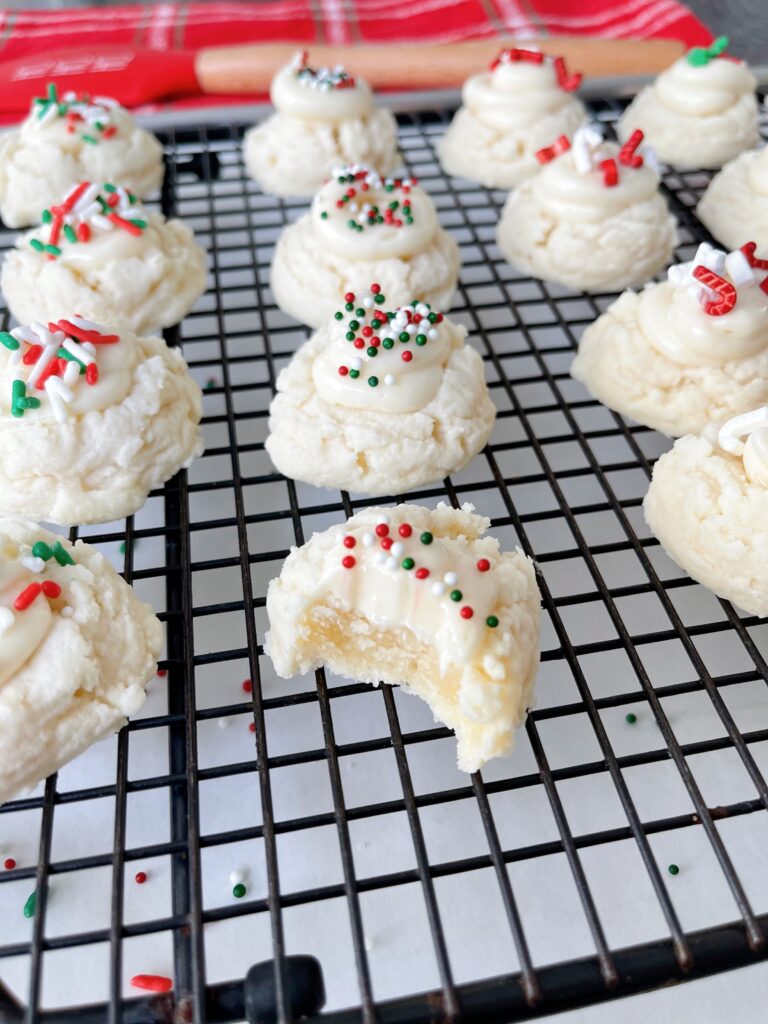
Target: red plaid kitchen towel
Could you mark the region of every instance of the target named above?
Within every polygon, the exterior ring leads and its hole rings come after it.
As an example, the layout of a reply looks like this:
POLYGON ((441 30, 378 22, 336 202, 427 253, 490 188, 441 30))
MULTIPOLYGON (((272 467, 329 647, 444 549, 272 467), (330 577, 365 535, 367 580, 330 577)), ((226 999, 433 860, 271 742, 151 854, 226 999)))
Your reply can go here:
POLYGON ((613 37, 665 37, 683 40, 688 46, 707 44, 713 38, 703 24, 678 0, 444 0, 275 0, 259 3, 217 1, 205 3, 164 3, 104 8, 76 8, 53 10, 0 10, 0 60, 72 46, 97 48, 108 45, 135 45, 163 51, 252 42, 323 42, 332 44, 428 41, 434 42, 511 35, 520 36, 579 34, 613 37))

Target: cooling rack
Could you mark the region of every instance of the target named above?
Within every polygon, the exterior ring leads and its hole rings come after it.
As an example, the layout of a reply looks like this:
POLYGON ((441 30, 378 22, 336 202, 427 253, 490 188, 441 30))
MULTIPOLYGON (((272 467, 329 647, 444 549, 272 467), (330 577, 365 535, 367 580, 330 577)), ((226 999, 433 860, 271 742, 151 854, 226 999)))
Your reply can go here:
MULTIPOLYGON (((18 866, 0 872, 0 1022, 289 1020, 301 1015, 330 1024, 521 1020, 765 959, 768 920, 767 623, 742 615, 690 581, 667 559, 642 522, 641 505, 654 460, 669 444, 657 434, 608 412, 569 377, 568 368, 579 334, 614 297, 575 294, 522 276, 500 259, 493 233, 505 195, 444 177, 434 156, 449 110, 406 112, 399 117, 402 153, 461 245, 462 272, 454 311, 484 359, 499 418, 490 444, 464 471, 407 499, 475 504, 505 545, 519 543, 537 562, 543 601, 543 653, 537 700, 513 754, 469 778, 455 771, 453 739, 417 700, 388 687, 370 688, 323 673, 287 682, 276 679, 263 652, 266 588, 291 546, 369 503, 359 496, 296 485, 274 472, 264 451, 267 411, 276 375, 307 334, 276 309, 267 281, 272 248, 281 228, 303 209, 262 195, 243 173, 240 127, 202 124, 161 132, 168 162, 161 209, 186 219, 210 254, 210 289, 189 317, 169 334, 204 389, 205 456, 158 491, 134 519, 76 532, 100 548, 158 611, 166 629, 166 653, 144 709, 118 736, 97 745, 30 795, 0 808, 0 858, 12 857, 18 866), (129 987, 137 972, 172 976, 174 992, 154 996, 129 987), (232 894, 232 870, 246 881, 241 899, 232 894), (37 912, 28 920, 21 909, 34 890, 37 912)), ((680 260, 707 236, 692 212, 708 175, 669 173, 663 187, 681 226, 680 260)), ((591 111, 609 127, 621 110, 618 102, 594 101, 591 111)))

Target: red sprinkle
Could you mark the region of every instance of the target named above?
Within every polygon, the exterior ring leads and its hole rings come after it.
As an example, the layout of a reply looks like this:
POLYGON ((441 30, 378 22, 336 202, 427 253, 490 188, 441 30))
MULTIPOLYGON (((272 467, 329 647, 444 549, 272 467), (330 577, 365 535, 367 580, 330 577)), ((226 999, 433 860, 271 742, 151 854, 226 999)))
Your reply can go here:
POLYGON ((352 535, 348 535, 344 537, 343 542, 344 546, 348 548, 354 548, 356 545, 356 540, 352 535))
POLYGON ((252 721, 249 725, 249 730, 251 733, 255 733, 256 729, 255 723, 252 721))
POLYGON ((385 523, 378 523, 375 528, 375 532, 378 537, 386 537, 389 532, 389 525, 385 523))
POLYGON ((164 668, 159 668, 156 673, 158 677, 163 677, 167 676, 168 672, 168 670, 164 668))
POLYGON ((354 342, 354 347, 361 349, 365 347, 365 343, 363 339, 361 338, 357 338, 354 342))
POLYGON ((130 978, 130 983, 133 987, 150 991, 161 993, 170 992, 173 987, 172 979, 163 976, 146 974, 140 974, 130 978))
POLYGON ((415 572, 416 578, 421 579, 426 579, 429 575, 429 570, 424 567, 419 567, 415 572))
POLYGON ((355 295, 351 292, 347 292, 344 296, 345 302, 349 303, 353 303, 355 300, 355 295))
POLYGON ((582 78, 582 74, 577 72, 570 75, 568 73, 564 56, 561 56, 554 59, 554 67, 556 74, 559 87, 565 91, 574 91, 581 84, 582 78))
POLYGON ((404 523, 399 526, 399 535, 405 538, 410 537, 413 531, 411 525, 404 523))
POLYGON ((247 693, 251 693, 253 689, 252 679, 245 679, 242 684, 242 690, 247 693))
POLYGON ((338 367, 338 371, 341 376, 347 376, 349 371, 347 367, 343 365, 338 367))
POLYGON ((31 583, 17 596, 14 602, 14 608, 18 611, 26 610, 39 595, 42 591, 42 587, 40 583, 31 583))
POLYGON ((362 333, 364 337, 371 337, 373 333, 373 328, 367 325, 362 329, 362 333))
POLYGON ((32 365, 38 361, 43 351, 42 346, 37 344, 31 346, 23 356, 22 360, 25 365, 32 365))
POLYGON ((393 542, 391 537, 384 537, 381 541, 381 546, 383 550, 389 550, 392 546, 393 542))
POLYGON ((610 158, 600 162, 599 167, 603 175, 603 182, 606 187, 615 187, 618 183, 618 168, 615 160, 610 158))
POLYGON ((5 859, 3 863, 3 867, 7 870, 11 870, 15 868, 17 863, 15 859, 11 857, 5 859))
POLYGON ((461 617, 465 619, 469 619, 473 617, 474 613, 472 608, 468 606, 463 606, 460 611, 461 617))
POLYGON ((381 286, 377 283, 373 283, 370 287, 371 294, 379 294, 381 290, 381 286))
POLYGON ((99 373, 97 363, 92 363, 87 366, 85 375, 87 384, 90 385, 95 385, 99 379, 99 373))
POLYGON ((140 236, 143 230, 130 220, 121 217, 113 212, 107 215, 110 221, 135 236, 140 236))
POLYGON ((90 342, 96 345, 101 344, 113 344, 119 342, 120 339, 118 335, 112 335, 102 334, 97 331, 78 327, 66 319, 60 319, 56 325, 58 329, 84 342, 90 342))
POLYGON ((54 599, 59 597, 61 594, 61 586, 53 581, 49 580, 42 581, 41 588, 43 593, 46 597, 54 599))
POLYGON ((570 142, 566 135, 561 135, 554 144, 536 151, 535 157, 541 164, 545 164, 549 162, 570 149, 570 142))
POLYGON ((704 311, 707 315, 714 316, 724 315, 736 306, 737 296, 736 288, 730 283, 711 270, 702 265, 694 267, 693 276, 705 286, 718 293, 719 299, 707 301, 704 306, 704 311))
POLYGON ((756 242, 746 242, 741 248, 749 263, 750 267, 763 270, 768 270, 768 260, 755 257, 756 247, 756 242))
POLYGON ((630 136, 620 149, 618 157, 621 164, 637 168, 643 165, 643 157, 635 152, 643 141, 644 135, 641 129, 636 129, 630 136))
POLYGON ((349 555, 342 558, 342 566, 346 569, 351 569, 355 567, 356 560, 353 556, 349 555))
POLYGON ((77 233, 78 241, 85 242, 89 242, 91 235, 91 230, 89 224, 83 221, 78 224, 77 233))
POLYGON ((135 882, 140 885, 145 883, 147 880, 147 876, 146 872, 142 871, 138 871, 134 877, 135 882))
POLYGON ((117 129, 115 125, 111 125, 106 127, 102 133, 102 137, 105 139, 109 139, 115 136, 117 129))
POLYGON ((404 351, 401 355, 401 359, 406 362, 410 362, 413 357, 411 351, 404 351))
POLYGON ((490 568, 490 563, 488 559, 482 558, 477 561, 477 569, 481 572, 487 572, 490 568))

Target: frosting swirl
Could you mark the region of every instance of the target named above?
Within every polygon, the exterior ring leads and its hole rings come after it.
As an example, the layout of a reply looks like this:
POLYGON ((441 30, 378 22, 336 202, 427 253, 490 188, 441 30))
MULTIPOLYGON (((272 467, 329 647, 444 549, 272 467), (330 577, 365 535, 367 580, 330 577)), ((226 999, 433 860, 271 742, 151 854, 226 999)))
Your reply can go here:
POLYGON ((372 110, 373 100, 370 88, 362 79, 349 76, 342 67, 313 69, 308 66, 305 54, 298 54, 294 61, 280 70, 273 79, 270 90, 270 99, 280 114, 305 120, 320 121, 332 123, 364 117, 372 110))
POLYGON ((745 64, 722 58, 714 59, 703 65, 693 65, 684 57, 678 60, 668 69, 660 74, 655 81, 653 88, 659 100, 668 107, 684 115, 697 116, 710 116, 722 113, 736 103, 743 95, 754 92, 757 80, 745 64))
POLYGON ((507 130, 526 128, 532 125, 541 117, 561 110, 575 101, 570 93, 560 88, 553 63, 549 58, 537 63, 522 61, 499 62, 493 70, 470 77, 465 83, 462 92, 463 105, 488 124, 507 130))
POLYGON ((42 138, 55 139, 65 151, 79 148, 84 145, 95 146, 126 133, 132 126, 132 120, 127 111, 112 98, 77 93, 70 91, 59 97, 55 83, 49 83, 46 96, 33 99, 30 115, 21 126, 22 136, 32 139, 42 138))
POLYGON ((464 332, 432 311, 427 304, 417 303, 389 312, 363 298, 367 305, 362 305, 333 323, 331 339, 313 365, 313 379, 318 394, 324 401, 350 408, 390 414, 407 414, 423 409, 435 397, 443 379, 444 368, 453 350, 463 344, 464 332))
POLYGON ((746 476, 750 482, 768 488, 768 405, 759 409, 734 417, 721 426, 718 435, 718 443, 723 450, 737 457, 741 455, 746 476), (747 437, 746 442, 741 439, 747 437))
POLYGON ((393 258, 407 258, 429 246, 438 226, 436 211, 429 196, 411 179, 383 179, 367 168, 351 167, 338 169, 318 193, 313 201, 310 214, 315 232, 330 252, 345 259, 374 260, 393 258))

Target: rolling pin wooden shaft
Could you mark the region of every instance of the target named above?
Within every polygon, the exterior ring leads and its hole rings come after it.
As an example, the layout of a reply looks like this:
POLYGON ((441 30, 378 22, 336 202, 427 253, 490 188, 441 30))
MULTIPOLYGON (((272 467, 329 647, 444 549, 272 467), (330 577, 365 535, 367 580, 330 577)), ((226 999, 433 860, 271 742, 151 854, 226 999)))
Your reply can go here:
MULTIPOLYGON (((666 68, 685 52, 684 43, 674 40, 617 40, 582 37, 554 37, 538 39, 502 40, 497 39, 443 44, 352 46, 308 46, 312 66, 334 66, 340 63, 353 74, 360 74, 373 88, 418 89, 459 87, 467 77, 485 69, 503 46, 535 47, 550 55, 565 57, 569 70, 582 72, 587 77, 626 75, 654 75, 666 68)), ((202 50, 196 55, 195 70, 200 87, 204 93, 265 93, 276 71, 302 49, 302 44, 255 44, 202 50)))

